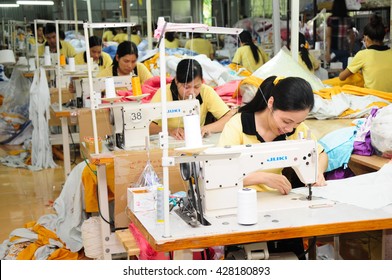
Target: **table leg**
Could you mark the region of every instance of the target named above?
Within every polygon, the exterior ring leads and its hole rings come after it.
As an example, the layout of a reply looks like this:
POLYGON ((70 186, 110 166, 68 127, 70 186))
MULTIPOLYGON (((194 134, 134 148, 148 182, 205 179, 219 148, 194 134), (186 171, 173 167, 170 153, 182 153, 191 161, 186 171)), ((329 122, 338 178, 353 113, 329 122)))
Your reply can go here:
POLYGON ((384 229, 382 235, 382 259, 387 260, 391 260, 392 258, 392 229, 384 229))
POLYGON ((64 166, 65 178, 66 180, 68 176, 71 171, 70 154, 69 140, 68 125, 67 117, 61 117, 62 137, 63 148, 64 162, 64 166))

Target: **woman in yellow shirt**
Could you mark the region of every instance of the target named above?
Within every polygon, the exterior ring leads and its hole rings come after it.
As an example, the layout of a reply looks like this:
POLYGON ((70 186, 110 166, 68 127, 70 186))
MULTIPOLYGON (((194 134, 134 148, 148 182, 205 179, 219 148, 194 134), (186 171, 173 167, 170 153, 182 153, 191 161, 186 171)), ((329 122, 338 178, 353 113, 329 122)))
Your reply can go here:
POLYGON ((237 50, 231 62, 242 66, 253 73, 255 71, 259 68, 265 63, 269 60, 268 55, 259 47, 254 44, 253 39, 249 31, 244 30, 239 34, 240 46, 237 50))
MULTIPOLYGON (((201 65, 195 59, 184 59, 179 62, 176 71, 176 76, 166 88, 167 92, 167 101, 185 100, 192 96, 200 101, 200 118, 201 132, 203 136, 213 133, 221 132, 226 122, 229 120, 233 113, 216 92, 213 88, 203 83, 203 77, 201 65), (217 120, 207 124, 206 121, 208 112, 217 120)), ((177 139, 183 139, 185 138, 182 118, 170 118, 168 121, 168 131, 169 135, 177 139)), ((150 134, 156 134, 161 132, 161 127, 160 120, 150 123, 150 134)), ((155 94, 151 100, 151 102, 161 102, 161 90, 159 89, 155 94)))
POLYGON ((119 43, 119 44, 123 42, 128 40, 129 37, 124 28, 117 28, 116 30, 115 28, 116 34, 113 38, 112 41, 119 43))
POLYGON ((165 35, 165 48, 179 48, 180 46, 180 42, 178 38, 176 38, 175 33, 176 32, 166 32, 165 35))
MULTIPOLYGON (((93 58, 94 62, 98 64, 100 72, 111 66, 112 62, 110 55, 102 51, 102 40, 97 36, 91 36, 89 39, 90 57, 93 58)), ((82 65, 87 64, 87 62, 86 51, 79 53, 75 56, 75 64, 78 65, 82 65)))
POLYGON ((97 77, 106 77, 119 76, 134 75, 139 76, 141 84, 142 84, 148 79, 152 77, 151 73, 144 64, 137 62, 138 56, 138 51, 137 47, 133 42, 129 41, 125 41, 118 45, 116 53, 112 65, 99 73, 98 73, 97 77))

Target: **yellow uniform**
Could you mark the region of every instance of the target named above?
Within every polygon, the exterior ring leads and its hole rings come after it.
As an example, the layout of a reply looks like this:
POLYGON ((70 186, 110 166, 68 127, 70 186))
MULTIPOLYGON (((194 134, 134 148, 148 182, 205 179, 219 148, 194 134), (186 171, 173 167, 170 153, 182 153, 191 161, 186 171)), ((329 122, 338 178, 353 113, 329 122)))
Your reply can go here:
POLYGON ((185 45, 185 48, 193 51, 199 54, 204 54, 209 58, 214 55, 214 50, 212 45, 211 42, 205 39, 201 38, 193 38, 195 39, 188 40, 185 45))
POLYGON ((347 68, 351 73, 356 73, 361 70, 364 80, 364 87, 367 88, 387 92, 392 92, 392 80, 389 75, 392 73, 392 50, 384 46, 370 46, 368 49, 362 50, 357 53, 347 68))
MULTIPOLYGON (((98 63, 100 64, 99 67, 100 72, 104 70, 112 65, 112 60, 110 56, 110 55, 105 52, 101 52, 101 55, 102 63, 98 63)), ((88 63, 84 60, 85 52, 81 52, 75 55, 75 64, 78 65, 83 65, 88 63)))
MULTIPOLYGON (((222 117, 230 110, 213 88, 207 85, 202 84, 200 94, 196 97, 200 103, 200 126, 203 126, 205 124, 207 113, 210 112, 216 119, 220 119, 222 117)), ((184 127, 183 122, 183 118, 172 118, 168 119, 168 128, 173 128, 184 127)), ((179 100, 178 96, 172 96, 174 95, 170 88, 171 86, 169 83, 166 87, 167 95, 167 101, 174 101, 179 100)), ((161 90, 159 89, 155 94, 151 100, 151 102, 161 102, 161 90)), ((161 120, 155 121, 161 126, 161 120)))
MULTIPOLYGON (((142 84, 147 80, 152 77, 153 77, 151 73, 144 64, 138 62, 136 67, 137 69, 135 75, 136 73, 138 77, 139 76, 141 84, 142 84)), ((109 66, 111 67, 108 67, 102 71, 99 72, 97 76, 98 77, 112 77, 113 75, 113 65, 109 66)))
MULTIPOLYGON (((74 57, 76 54, 76 52, 73 46, 68 42, 61 40, 60 43, 60 54, 64 55, 66 58, 70 57, 74 57)), ((39 56, 43 56, 44 55, 45 47, 47 44, 48 43, 40 45, 39 46, 39 50, 38 48, 39 56)))
POLYGON ((103 33, 102 37, 102 41, 106 42, 113 41, 114 35, 112 31, 111 30, 107 30, 103 33))
POLYGON ((112 40, 113 41, 118 43, 119 44, 123 42, 128 40, 128 34, 124 33, 120 33, 116 35, 115 35, 112 40))
POLYGON ((178 38, 176 38, 171 42, 166 39, 165 40, 165 48, 179 48, 180 46, 180 42, 178 38))
POLYGON ((136 44, 137 45, 139 45, 140 44, 142 40, 140 36, 136 34, 131 34, 131 36, 130 41, 136 44))
MULTIPOLYGON (((263 138, 257 133, 255 123, 254 113, 238 113, 231 118, 226 124, 221 134, 219 142, 219 146, 234 145, 240 145, 253 144, 265 142, 263 138)), ((287 138, 285 135, 281 135, 275 138, 273 141, 291 140, 299 139, 298 135, 301 131, 305 135, 307 135, 309 129, 303 122, 291 133, 287 134, 287 138)), ((268 191, 275 190, 263 184, 251 186, 250 187, 254 188, 259 191, 268 191)), ((261 170, 264 172, 268 172, 277 174, 281 174, 283 168, 275 168, 277 169, 261 170)), ((318 153, 320 154, 324 150, 322 146, 318 143, 318 153)), ((317 140, 317 139, 312 133, 312 139, 317 140)))
POLYGON ((239 48, 238 48, 232 60, 232 62, 243 66, 248 70, 252 72, 254 72, 265 63, 269 60, 268 56, 262 49, 258 47, 259 51, 259 61, 257 64, 253 56, 250 46, 246 45, 243 46, 239 48))

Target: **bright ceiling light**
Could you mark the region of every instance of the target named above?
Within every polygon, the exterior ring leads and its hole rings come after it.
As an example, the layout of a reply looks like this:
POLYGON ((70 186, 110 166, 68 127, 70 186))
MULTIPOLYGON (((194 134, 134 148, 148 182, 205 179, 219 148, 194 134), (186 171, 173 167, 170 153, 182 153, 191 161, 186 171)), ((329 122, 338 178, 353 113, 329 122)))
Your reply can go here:
POLYGON ((54 5, 54 2, 52 1, 35 1, 29 0, 31 1, 17 1, 16 3, 20 5, 54 5))
POLYGON ((19 5, 17 4, 0 4, 0 7, 19 7, 19 5))

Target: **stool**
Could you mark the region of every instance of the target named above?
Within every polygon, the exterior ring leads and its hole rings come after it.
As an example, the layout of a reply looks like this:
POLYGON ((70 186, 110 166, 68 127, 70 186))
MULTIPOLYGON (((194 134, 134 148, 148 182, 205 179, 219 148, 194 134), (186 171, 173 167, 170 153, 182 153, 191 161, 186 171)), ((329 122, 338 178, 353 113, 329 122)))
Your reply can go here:
POLYGON ((117 237, 120 242, 124 247, 129 259, 138 259, 139 253, 140 255, 140 250, 138 246, 137 242, 132 234, 129 229, 124 229, 122 230, 118 230, 115 232, 117 237))

